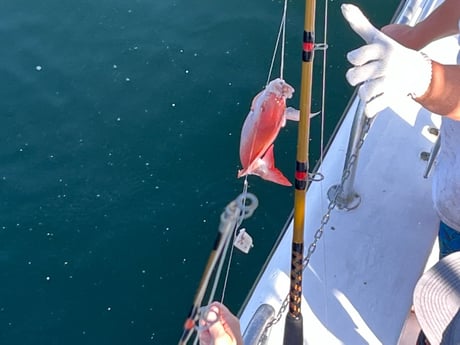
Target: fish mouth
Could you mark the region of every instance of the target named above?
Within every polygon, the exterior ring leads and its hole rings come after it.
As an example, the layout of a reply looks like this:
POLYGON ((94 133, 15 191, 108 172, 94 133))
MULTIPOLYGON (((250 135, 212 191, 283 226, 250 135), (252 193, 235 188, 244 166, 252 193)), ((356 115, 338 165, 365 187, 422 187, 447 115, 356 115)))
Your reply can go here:
POLYGON ((294 92, 294 88, 282 79, 278 78, 272 81, 271 81, 267 87, 267 91, 268 91, 274 94, 278 97, 282 97, 286 99, 288 99, 292 98, 294 92))

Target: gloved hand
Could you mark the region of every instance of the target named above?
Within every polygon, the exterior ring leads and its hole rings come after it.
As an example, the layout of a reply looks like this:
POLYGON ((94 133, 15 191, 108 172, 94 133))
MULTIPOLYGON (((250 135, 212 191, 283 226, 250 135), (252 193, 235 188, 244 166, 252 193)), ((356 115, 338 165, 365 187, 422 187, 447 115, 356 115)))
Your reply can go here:
POLYGON ((431 82, 431 60, 421 52, 406 48, 374 27, 356 6, 349 4, 343 4, 340 9, 353 30, 365 40, 367 44, 347 54, 347 58, 355 67, 349 69, 346 74, 347 81, 353 86, 363 82, 359 89, 359 96, 366 103, 365 112, 368 117, 372 117, 399 98, 409 96, 416 98, 422 96, 427 90, 431 82))

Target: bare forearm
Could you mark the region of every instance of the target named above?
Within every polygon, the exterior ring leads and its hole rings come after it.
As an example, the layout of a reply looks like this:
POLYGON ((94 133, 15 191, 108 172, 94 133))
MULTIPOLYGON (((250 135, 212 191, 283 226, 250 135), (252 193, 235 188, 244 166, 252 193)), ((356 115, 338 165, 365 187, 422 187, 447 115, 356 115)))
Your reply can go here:
POLYGON ((413 32, 413 34, 417 39, 418 50, 431 42, 438 39, 458 33, 459 29, 458 24, 460 17, 460 0, 445 0, 433 13, 424 20, 415 25, 413 32))
POLYGON ((432 64, 432 79, 429 87, 425 94, 415 100, 427 109, 433 112, 441 115, 445 115, 456 120, 460 120, 460 65, 443 65, 433 61, 432 64))

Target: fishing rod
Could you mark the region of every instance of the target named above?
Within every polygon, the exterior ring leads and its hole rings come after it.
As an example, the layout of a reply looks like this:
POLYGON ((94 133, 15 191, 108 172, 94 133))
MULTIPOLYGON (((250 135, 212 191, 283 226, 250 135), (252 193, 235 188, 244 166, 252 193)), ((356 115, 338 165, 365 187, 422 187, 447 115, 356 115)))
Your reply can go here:
POLYGON ((256 196, 246 192, 239 195, 237 198, 227 205, 224 211, 221 215, 218 231, 214 244, 209 256, 199 284, 191 307, 183 327, 183 332, 178 344, 183 345, 187 344, 195 329, 200 317, 200 310, 202 302, 207 290, 211 276, 218 262, 225 259, 224 253, 231 236, 234 232, 241 224, 242 220, 250 217, 258 206, 258 200, 256 196))
POLYGON ((289 310, 286 317, 284 335, 284 345, 288 345, 303 344, 303 322, 301 310, 304 237, 304 231, 306 207, 306 194, 308 174, 310 117, 311 107, 312 81, 314 50, 315 45, 314 40, 315 14, 316 0, 306 0, 305 7, 303 42, 301 83, 300 104, 300 118, 298 128, 295 180, 294 205, 294 219, 292 245, 289 302, 289 310))

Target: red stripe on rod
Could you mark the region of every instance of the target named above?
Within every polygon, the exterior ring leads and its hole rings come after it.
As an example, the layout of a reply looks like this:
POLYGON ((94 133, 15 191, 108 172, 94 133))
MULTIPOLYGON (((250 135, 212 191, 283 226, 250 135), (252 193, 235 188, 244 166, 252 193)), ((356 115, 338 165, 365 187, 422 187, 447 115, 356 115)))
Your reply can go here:
POLYGON ((304 42, 303 45, 303 49, 305 52, 309 52, 313 51, 314 47, 314 43, 312 42, 304 42))
POLYGON ((295 179, 303 181, 306 180, 307 176, 307 173, 306 172, 296 171, 295 174, 295 179))

